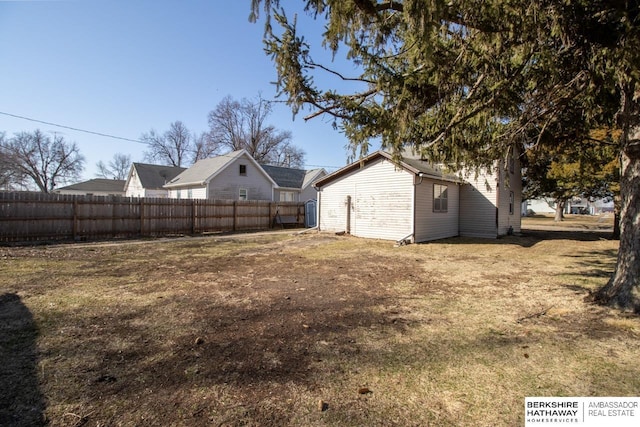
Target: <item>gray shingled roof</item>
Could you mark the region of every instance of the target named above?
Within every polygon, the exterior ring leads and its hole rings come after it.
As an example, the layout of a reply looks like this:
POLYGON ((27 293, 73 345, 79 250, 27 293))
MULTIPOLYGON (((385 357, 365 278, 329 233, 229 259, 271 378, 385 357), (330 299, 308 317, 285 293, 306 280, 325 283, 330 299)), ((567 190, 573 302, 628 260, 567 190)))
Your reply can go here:
MULTIPOLYGON (((163 187, 170 188, 182 187, 192 185, 203 185, 211 180, 229 165, 236 160, 244 156, 248 161, 252 162, 260 169, 260 165, 248 154, 246 150, 242 149, 215 157, 200 160, 182 173, 177 176, 163 187)), ((264 176, 275 184, 275 181, 265 172, 264 176)))
POLYGON ((137 174, 142 185, 146 189, 162 189, 165 184, 181 173, 186 170, 186 168, 161 165, 156 165, 140 163, 133 163, 133 166, 137 174))
POLYGON ((302 189, 304 189, 311 185, 318 179, 323 176, 327 175, 327 171, 323 168, 319 168, 321 169, 314 169, 306 171, 305 177, 302 185, 302 189))
POLYGON ((215 157, 203 159, 198 161, 190 167, 166 183, 165 188, 178 187, 189 185, 204 185, 209 178, 216 174, 241 155, 245 150, 239 150, 227 154, 215 157))
POLYGON ((462 182, 459 176, 453 173, 449 173, 439 166, 424 160, 421 160, 419 156, 407 152, 403 153, 402 161, 396 163, 391 154, 385 151, 379 150, 362 159, 344 167, 328 175, 321 178, 314 183, 317 185, 323 185, 362 167, 366 164, 382 157, 390 161, 395 163, 400 167, 414 174, 445 181, 456 182, 462 182))
POLYGON ((125 181, 123 180, 97 178, 86 181, 77 183, 56 189, 56 191, 63 190, 72 190, 86 192, 124 192, 125 181))
POLYGON ((260 165, 271 178, 276 182, 279 187, 288 188, 293 188, 302 189, 306 174, 305 170, 261 164, 260 165))

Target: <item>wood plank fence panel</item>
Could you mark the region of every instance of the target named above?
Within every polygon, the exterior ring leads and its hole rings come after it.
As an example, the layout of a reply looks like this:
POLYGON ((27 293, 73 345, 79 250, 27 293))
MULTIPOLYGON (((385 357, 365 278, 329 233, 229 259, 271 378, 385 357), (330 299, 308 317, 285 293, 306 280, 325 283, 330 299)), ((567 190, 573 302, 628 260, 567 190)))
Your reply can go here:
POLYGON ((110 238, 126 238, 144 236, 161 236, 266 229, 273 227, 275 214, 295 218, 299 227, 304 225, 304 204, 293 202, 247 201, 196 199, 182 200, 154 198, 131 198, 115 196, 106 197, 61 195, 30 192, 0 192, 0 242, 10 242, 48 240, 92 240, 110 238))

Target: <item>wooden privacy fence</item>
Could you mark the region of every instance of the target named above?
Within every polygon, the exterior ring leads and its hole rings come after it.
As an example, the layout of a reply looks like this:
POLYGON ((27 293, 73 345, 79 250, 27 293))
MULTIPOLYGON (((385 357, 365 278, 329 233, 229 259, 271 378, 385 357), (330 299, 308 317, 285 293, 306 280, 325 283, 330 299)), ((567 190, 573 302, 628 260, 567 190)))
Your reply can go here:
POLYGON ((252 201, 142 198, 81 196, 23 192, 0 192, 0 242, 13 242, 45 240, 87 240, 152 236, 187 235, 215 232, 267 229, 273 227, 276 214, 296 219, 293 225, 304 226, 304 204, 295 202, 252 201))

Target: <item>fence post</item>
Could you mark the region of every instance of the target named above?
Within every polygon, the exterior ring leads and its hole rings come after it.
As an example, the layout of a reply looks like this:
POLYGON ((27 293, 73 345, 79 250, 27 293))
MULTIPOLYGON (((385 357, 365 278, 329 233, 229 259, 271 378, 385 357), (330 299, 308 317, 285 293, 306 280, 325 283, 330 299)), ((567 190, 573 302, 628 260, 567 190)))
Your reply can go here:
POLYGON ((191 235, 195 235, 196 225, 196 201, 195 199, 191 199, 191 235))
POLYGON ((274 205, 272 202, 269 202, 269 211, 268 228, 273 228, 274 223, 273 219, 275 215, 275 212, 273 211, 274 205))
POLYGON ((78 204, 77 197, 73 197, 73 220, 72 229, 73 241, 77 240, 78 226, 78 216, 77 212, 78 208, 78 204))
POLYGON ((116 196, 112 196, 111 198, 112 204, 112 210, 111 214, 112 218, 112 222, 111 226, 112 232, 112 236, 114 239, 117 235, 116 228, 117 228, 116 223, 117 223, 116 219, 117 209, 117 201, 116 196))
POLYGON ((140 221, 140 236, 144 236, 144 224, 143 226, 144 220, 144 198, 140 198, 139 204, 140 208, 140 215, 139 213, 140 221))
POLYGON ((234 201, 233 204, 233 222, 232 231, 234 231, 235 233, 237 226, 237 218, 238 220, 237 213, 237 201, 234 201))

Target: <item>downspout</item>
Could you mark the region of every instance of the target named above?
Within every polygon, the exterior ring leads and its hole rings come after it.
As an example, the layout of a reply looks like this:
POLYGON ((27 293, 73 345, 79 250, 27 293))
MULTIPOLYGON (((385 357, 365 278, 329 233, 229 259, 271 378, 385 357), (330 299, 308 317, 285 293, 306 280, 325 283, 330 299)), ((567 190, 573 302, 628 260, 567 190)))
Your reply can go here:
POLYGON ((416 221, 417 217, 417 209, 416 205, 417 193, 417 187, 422 184, 424 175, 421 171, 417 175, 420 181, 416 183, 414 178, 414 183, 413 208, 412 229, 412 233, 396 242, 397 246, 401 246, 406 244, 415 242, 416 221))
POLYGON ((317 198, 316 219, 316 227, 318 231, 321 231, 320 221, 321 203, 321 192, 318 187, 313 187, 316 188, 317 194, 317 198))
POLYGON ((498 164, 498 173, 496 185, 496 204, 495 227, 495 238, 499 237, 499 211, 501 200, 500 191, 502 178, 501 177, 501 166, 502 165, 498 164))
POLYGON ((349 194, 346 199, 346 227, 345 232, 346 234, 350 234, 351 228, 351 197, 349 194))

